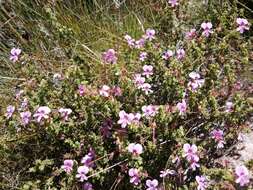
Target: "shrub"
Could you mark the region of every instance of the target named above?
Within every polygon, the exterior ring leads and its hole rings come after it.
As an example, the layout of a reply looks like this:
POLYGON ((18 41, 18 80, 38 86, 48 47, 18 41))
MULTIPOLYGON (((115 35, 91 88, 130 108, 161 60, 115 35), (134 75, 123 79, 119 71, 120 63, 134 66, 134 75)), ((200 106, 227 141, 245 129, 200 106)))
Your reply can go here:
MULTIPOLYGON (((44 75, 42 67, 24 50, 17 54, 15 48, 11 53, 10 64, 22 73, 27 79, 19 83, 20 88, 11 100, 7 109, 0 119, 5 132, 2 136, 1 154, 6 164, 5 172, 20 171, 22 181, 19 185, 21 189, 91 189, 91 185, 95 189, 155 189, 159 188, 168 189, 216 189, 227 183, 237 187, 249 184, 245 167, 243 178, 221 166, 217 166, 216 159, 222 155, 224 151, 237 141, 237 137, 244 128, 252 108, 248 100, 250 90, 248 85, 243 83, 241 75, 249 63, 250 45, 248 30, 249 24, 236 18, 242 18, 231 4, 230 10, 219 13, 219 17, 214 17, 215 13, 208 15, 201 21, 194 22, 194 26, 190 25, 191 20, 184 19, 187 2, 183 2, 173 8, 169 3, 161 4, 166 14, 170 14, 180 22, 168 33, 158 26, 153 29, 147 27, 143 34, 134 36, 121 34, 120 41, 115 43, 100 53, 101 56, 87 57, 73 53, 67 60, 72 64, 62 73, 48 73, 44 75), (165 37, 167 33, 172 40, 167 42, 165 37), (179 24, 186 24, 187 30, 179 24)), ((64 26, 53 23, 60 37, 66 39, 75 33, 64 26)))

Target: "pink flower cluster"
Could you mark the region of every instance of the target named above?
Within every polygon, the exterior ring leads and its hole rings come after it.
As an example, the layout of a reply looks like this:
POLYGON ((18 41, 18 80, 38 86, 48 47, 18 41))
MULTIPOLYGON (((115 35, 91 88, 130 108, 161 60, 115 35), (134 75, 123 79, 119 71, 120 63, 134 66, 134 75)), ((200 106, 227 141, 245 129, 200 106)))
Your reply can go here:
POLYGON ((147 179, 149 180, 146 180, 146 184, 147 188, 146 190, 158 190, 158 181, 155 179, 151 180, 147 179))
POLYGON ((72 172, 74 164, 74 161, 69 159, 65 160, 64 159, 64 163, 61 167, 65 172, 69 174, 70 173, 72 172))
POLYGON ((31 114, 32 115, 30 111, 24 111, 26 112, 22 112, 20 113, 21 121, 24 126, 28 124, 29 124, 31 118, 31 114))
POLYGON ((144 35, 138 40, 133 39, 129 34, 125 35, 125 37, 124 37, 127 42, 128 46, 131 48, 133 48, 140 49, 144 47, 147 40, 149 41, 153 41, 151 40, 155 39, 155 33, 156 33, 154 29, 147 29, 144 35))
POLYGON ((184 144, 183 148, 184 152, 184 155, 182 156, 186 157, 187 161, 190 163, 190 167, 192 170, 196 170, 197 167, 199 167, 198 160, 199 162, 199 158, 197 150, 197 146, 194 144, 192 145, 188 144, 184 144))
POLYGON ((180 60, 184 59, 185 55, 185 50, 181 48, 182 49, 178 49, 176 52, 178 61, 179 60, 180 60))
POLYGON ((93 149, 90 149, 89 153, 84 156, 81 160, 81 163, 90 168, 90 167, 94 167, 95 166, 93 162, 93 160, 95 157, 95 153, 93 149))
MULTIPOLYGON (((33 115, 33 117, 37 123, 43 124, 41 123, 44 121, 45 121, 50 118, 51 109, 49 107, 45 106, 39 106, 33 115)), ((28 100, 25 98, 23 102, 21 104, 21 108, 18 110, 24 110, 20 112, 20 116, 22 125, 24 126, 28 125, 32 118, 32 114, 28 109, 27 111, 28 100)), ((66 121, 68 120, 69 116, 72 112, 72 110, 67 108, 61 108, 57 111, 59 111, 61 118, 62 118, 66 121)), ((7 119, 10 119, 12 116, 15 110, 15 107, 11 105, 10 104, 7 108, 5 115, 7 119)))
POLYGON ((146 118, 153 117, 158 113, 158 108, 159 110, 158 106, 152 105, 146 105, 148 106, 145 105, 143 106, 141 107, 143 108, 141 108, 143 112, 143 116, 148 117, 146 118))
POLYGON ((12 116, 15 110, 15 106, 10 105, 6 107, 8 108, 7 109, 5 115, 7 119, 10 119, 12 116))
POLYGON ((19 61, 18 60, 21 53, 21 49, 17 48, 12 48, 10 54, 10 60, 13 62, 19 61))
MULTIPOLYGON (((140 184, 141 180, 141 178, 140 180, 141 175, 140 171, 136 168, 131 168, 130 170, 129 168, 128 174, 130 177, 130 183, 134 184, 135 186, 140 184)), ((128 152, 132 153, 133 156, 138 156, 143 153, 143 148, 141 144, 137 143, 138 144, 132 143, 127 146, 128 152)), ((152 180, 148 180, 150 179, 146 180, 146 184, 147 188, 146 190, 158 190, 158 181, 156 179, 152 180)))
MULTIPOLYGON (((77 171, 76 178, 79 179, 80 182, 84 182, 84 181, 88 180, 88 179, 87 175, 90 170, 90 168, 94 166, 93 162, 92 162, 95 156, 93 149, 90 149, 90 152, 82 158, 81 163, 84 165, 82 165, 77 168, 77 171)), ((64 160, 64 162, 62 166, 60 167, 68 174, 69 174, 73 171, 74 161, 75 160, 68 159, 66 160, 64 160)), ((83 185, 84 189, 90 190, 94 187, 91 186, 93 185, 88 182, 83 185)))
POLYGON ((143 62, 144 60, 145 62, 145 58, 146 59, 148 54, 146 53, 148 52, 141 52, 139 58, 139 60, 143 62))
POLYGON ((168 60, 174 55, 173 51, 169 50, 168 50, 164 52, 162 56, 162 57, 164 60, 168 60))
POLYGON ((118 59, 116 55, 116 51, 113 49, 108 49, 106 52, 102 53, 102 59, 105 64, 114 64, 116 63, 118 59))
POLYGON ((233 105, 234 107, 233 102, 228 101, 227 103, 226 101, 225 108, 225 112, 232 112, 233 110, 233 105))
POLYGON ((248 31, 250 27, 249 24, 248 20, 243 18, 237 18, 236 22, 238 26, 236 30, 240 32, 240 33, 244 33, 247 29, 248 31))
MULTIPOLYGON (((185 54, 186 54, 184 49, 182 48, 178 49, 176 52, 176 56, 178 60, 183 60, 185 58, 185 54)), ((167 50, 163 53, 162 58, 162 59, 167 60, 168 60, 172 57, 173 57, 174 54, 172 50, 167 50)))
POLYGON ((69 116, 72 112, 72 110, 68 108, 61 108, 59 109, 59 113, 60 113, 62 118, 66 121, 69 119, 69 116))
POLYGON ((223 148, 225 143, 224 141, 223 132, 222 130, 215 130, 217 129, 213 130, 211 133, 211 137, 215 140, 215 142, 219 143, 217 145, 218 150, 219 148, 223 148))
POLYGON ((198 185, 197 188, 197 190, 205 190, 208 186, 208 181, 206 177, 204 176, 196 176, 195 178, 198 185))
POLYGON ((33 116, 39 124, 40 123, 41 123, 42 120, 45 120, 49 118, 49 114, 51 113, 51 109, 49 107, 45 106, 42 106, 38 108, 36 112, 35 112, 33 116))
POLYGON ((179 112, 179 115, 182 115, 186 113, 187 109, 187 105, 185 99, 183 99, 182 102, 178 102, 176 106, 179 112))
POLYGON ((81 83, 78 87, 78 92, 80 96, 84 96, 84 95, 86 91, 86 90, 85 86, 82 84, 81 83))
POLYGON ((112 88, 106 85, 103 85, 101 89, 99 90, 99 94, 104 97, 109 97, 110 95, 117 96, 121 96, 122 92, 120 87, 116 86, 112 87, 112 88))
POLYGON ((201 24, 201 28, 203 29, 202 35, 206 36, 204 37, 209 37, 211 33, 212 34, 213 33, 212 28, 212 23, 210 22, 204 22, 201 24))
POLYGON ((120 118, 117 123, 120 124, 122 128, 124 128, 128 125, 135 124, 139 123, 139 121, 141 118, 141 114, 139 113, 127 113, 123 110, 122 109, 119 113, 119 116, 120 118))
POLYGON ((143 153, 143 148, 141 144, 137 143, 138 144, 132 143, 130 143, 127 148, 129 150, 127 151, 131 153, 135 156, 138 156, 143 153))
POLYGON ((140 178, 140 174, 139 170, 135 168, 131 168, 130 170, 129 168, 128 174, 130 177, 130 183, 133 183, 131 184, 137 185, 141 182, 140 178))
POLYGON ((176 174, 176 172, 177 171, 168 169, 164 171, 160 171, 160 177, 163 178, 167 177, 168 175, 172 175, 172 176, 176 174))
POLYGON ((172 6, 170 7, 175 7, 175 6, 179 5, 178 0, 169 0, 168 3, 172 6))
POLYGON ((135 74, 134 78, 134 82, 138 89, 141 89, 146 94, 152 93, 153 91, 151 89, 151 85, 149 83, 145 83, 146 78, 142 77, 142 75, 146 77, 149 78, 152 74, 153 76, 153 66, 151 65, 144 65, 143 68, 143 72, 141 76, 141 74, 135 74))
POLYGON ((191 40, 195 38, 197 36, 196 29, 194 28, 189 31, 185 33, 187 34, 185 36, 187 40, 191 40))
MULTIPOLYGON (((182 60, 185 58, 185 50, 181 48, 177 50, 176 53, 177 59, 181 61, 182 60)), ((169 50, 167 50, 163 53, 162 58, 162 59, 167 60, 168 60, 172 57, 173 57, 174 54, 173 51, 169 50)))
POLYGON ((190 81, 187 86, 188 86, 189 89, 194 92, 199 88, 202 87, 205 81, 205 80, 200 78, 200 75, 196 72, 192 72, 189 74, 190 80, 190 81))
POLYGON ((89 168, 86 166, 79 166, 77 170, 76 178, 78 178, 80 182, 82 182, 88 179, 87 175, 89 171, 89 168))
MULTIPOLYGON (((237 18, 236 20, 237 26, 236 30, 241 33, 243 33, 248 30, 250 29, 250 25, 247 19, 241 18, 237 18)), ((213 32, 212 30, 213 26, 211 22, 203 22, 201 25, 201 27, 203 31, 202 30, 202 35, 206 37, 209 37, 213 32)), ((185 34, 186 39, 191 40, 195 38, 197 36, 196 29, 192 28, 194 29, 192 29, 185 34)))
POLYGON ((237 181, 235 182, 240 184, 240 186, 244 186, 248 184, 250 181, 250 175, 248 169, 244 166, 237 166, 235 170, 236 178, 237 176, 236 180, 237 181))

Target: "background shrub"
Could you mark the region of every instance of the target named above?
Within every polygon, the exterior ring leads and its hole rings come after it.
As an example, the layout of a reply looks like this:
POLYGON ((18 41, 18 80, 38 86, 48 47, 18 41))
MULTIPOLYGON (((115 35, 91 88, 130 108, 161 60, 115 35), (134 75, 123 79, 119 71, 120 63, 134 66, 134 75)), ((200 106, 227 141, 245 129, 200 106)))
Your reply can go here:
POLYGON ((190 1, 180 1, 179 5, 173 8, 167 1, 145 1, 139 0, 134 2, 126 1, 119 3, 119 8, 115 2, 93 1, 32 1, 2 2, 1 17, 4 21, 1 33, 2 43, 0 43, 1 52, 2 104, 0 121, 1 125, 1 188, 6 189, 80 189, 84 186, 76 177, 78 166, 85 155, 92 156, 88 181, 93 184, 94 189, 147 189, 146 179, 158 179, 160 188, 169 189, 194 189, 198 186, 194 176, 207 175, 210 180, 209 189, 222 189, 226 184, 239 188, 235 181, 235 173, 215 161, 236 142, 241 131, 249 129, 246 123, 252 111, 252 88, 250 74, 252 55, 252 30, 241 34, 237 30, 236 19, 249 14, 234 1, 190 1), (134 83, 135 74, 142 73, 144 65, 153 67, 152 76, 143 76, 146 82, 151 85, 152 93, 147 94, 134 83), (155 30, 154 39, 145 43, 144 48, 130 48, 123 36, 127 34, 138 41, 151 28, 155 30), (195 170, 191 169, 183 148, 186 143, 197 146, 200 167, 195 170), (119 113, 123 110, 127 113, 141 113, 142 117, 138 123, 132 122, 124 129, 119 123, 119 113), (40 106, 48 106, 51 110, 49 117, 38 123, 34 117, 40 106), (114 49, 118 61, 114 64, 107 64, 101 55, 109 49, 114 49), (140 186, 131 185, 128 170, 136 167, 140 173, 140 186), (218 141, 212 138, 213 130, 221 130, 224 134, 224 148, 217 149, 218 141), (140 143, 143 148, 143 153, 135 157, 127 149, 130 143, 140 143), (196 91, 190 89, 189 84, 196 81, 191 78, 192 71, 198 73, 203 81, 196 91), (18 46, 22 51, 18 61, 14 63, 9 60, 10 49, 18 46), (202 22, 212 22, 213 28, 209 37, 203 37, 201 26, 202 22), (71 173, 67 175, 61 167, 66 159, 74 160, 74 165, 71 173), (157 113, 150 117, 143 115, 143 106, 153 105, 157 113), (28 125, 23 124, 20 113, 28 110, 33 115, 28 125), (66 121, 59 112, 59 108, 69 108, 72 112, 66 121), (159 178, 160 171, 168 169, 176 173, 167 178, 159 178), (15 111, 9 119, 6 115, 7 105, 15 106, 15 111), (194 39, 187 39, 185 34, 193 28, 197 29, 194 39), (100 94, 105 84, 111 89, 107 98, 100 94), (170 50, 175 54, 166 61, 163 57, 165 50, 170 50), (142 62, 139 57, 144 51, 148 56, 142 62), (185 51, 185 55, 181 58, 177 55, 180 49, 185 51), (186 110, 179 109, 186 101, 186 110), (80 87, 84 87, 84 94, 80 93, 80 87), (28 104, 24 106, 26 99, 28 104), (232 103, 231 109, 228 103, 232 103))

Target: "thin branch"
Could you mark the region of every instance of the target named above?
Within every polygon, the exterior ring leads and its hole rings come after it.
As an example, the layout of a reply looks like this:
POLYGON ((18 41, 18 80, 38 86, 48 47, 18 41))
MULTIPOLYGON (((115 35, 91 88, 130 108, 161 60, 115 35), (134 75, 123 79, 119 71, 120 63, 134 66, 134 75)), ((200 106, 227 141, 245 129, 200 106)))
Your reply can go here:
POLYGON ((124 160, 119 162, 109 167, 99 171, 87 177, 88 178, 95 176, 101 173, 103 173, 121 164, 129 160, 127 159, 124 160))
POLYGON ((13 80, 26 81, 26 79, 24 78, 20 78, 10 77, 4 76, 0 76, 0 79, 4 79, 13 80))

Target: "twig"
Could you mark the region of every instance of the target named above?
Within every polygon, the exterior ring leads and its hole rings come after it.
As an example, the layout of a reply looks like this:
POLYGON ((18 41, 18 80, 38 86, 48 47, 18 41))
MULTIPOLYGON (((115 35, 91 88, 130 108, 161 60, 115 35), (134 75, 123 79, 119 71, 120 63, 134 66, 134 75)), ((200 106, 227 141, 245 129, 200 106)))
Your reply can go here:
POLYGON ((252 13, 253 13, 253 10, 252 10, 244 4, 240 2, 237 0, 236 2, 239 4, 252 13))
POLYGON ((127 159, 124 160, 119 162, 109 167, 99 171, 87 177, 88 178, 95 176, 99 174, 107 171, 125 162, 129 160, 127 159))
POLYGON ((17 16, 13 16, 10 18, 0 26, 0 28, 3 28, 4 26, 5 25, 10 22, 10 21, 16 17, 17 16))
POLYGON ((11 80, 15 80, 26 81, 26 79, 24 78, 18 78, 12 77, 0 76, 0 78, 5 79, 11 80))

